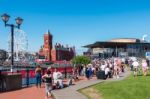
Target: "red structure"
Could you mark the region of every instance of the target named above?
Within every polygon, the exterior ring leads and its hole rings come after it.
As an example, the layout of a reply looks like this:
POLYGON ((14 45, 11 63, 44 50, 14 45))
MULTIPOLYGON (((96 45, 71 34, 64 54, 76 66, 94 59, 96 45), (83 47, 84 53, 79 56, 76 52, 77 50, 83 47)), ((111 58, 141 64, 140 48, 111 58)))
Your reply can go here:
POLYGON ((64 60, 69 61, 75 56, 75 47, 69 47, 67 46, 65 47, 59 43, 56 43, 53 48, 53 44, 52 42, 53 38, 52 34, 48 31, 45 35, 44 33, 44 44, 39 51, 39 61, 60 61, 64 60))

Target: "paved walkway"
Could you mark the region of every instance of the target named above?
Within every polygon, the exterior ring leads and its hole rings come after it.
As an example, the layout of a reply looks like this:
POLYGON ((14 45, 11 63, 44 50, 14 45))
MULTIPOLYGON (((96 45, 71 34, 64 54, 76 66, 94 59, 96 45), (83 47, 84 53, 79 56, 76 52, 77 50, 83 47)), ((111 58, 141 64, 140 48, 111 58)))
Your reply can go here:
POLYGON ((88 87, 95 84, 105 81, 116 81, 121 80, 128 76, 130 73, 129 71, 124 71, 126 72, 121 74, 119 79, 113 78, 114 79, 104 80, 97 80, 96 78, 89 80, 83 80, 79 82, 75 85, 73 85, 69 87, 59 90, 56 90, 52 91, 53 98, 56 99, 87 99, 87 97, 78 92, 78 90, 83 88, 88 87))
MULTIPOLYGON (((52 91, 53 97, 54 98, 50 97, 49 99, 54 99, 52 98, 57 99, 86 99, 86 96, 83 95, 76 90, 78 90, 92 85, 95 84, 96 84, 104 81, 106 80, 98 80, 97 81, 96 77, 94 77, 90 80, 84 79, 86 78, 81 77, 81 80, 80 80, 74 83, 76 84, 69 87, 62 89, 60 89, 52 91)), ((45 90, 44 85, 43 83, 42 88, 37 88, 34 86, 26 88, 25 88, 18 90, 8 92, 0 93, 0 99, 45 99, 45 90)), ((127 73, 122 74, 120 78, 118 79, 111 79, 107 80, 106 81, 115 80, 121 80, 125 78, 129 73, 130 72, 125 72, 127 73)))
MULTIPOLYGON (((45 90, 44 85, 43 83, 42 88, 37 88, 34 86, 26 88, 21 88, 23 89, 8 92, 0 93, 0 99, 45 99, 45 90)), ((53 98, 48 98, 51 99, 53 98)))

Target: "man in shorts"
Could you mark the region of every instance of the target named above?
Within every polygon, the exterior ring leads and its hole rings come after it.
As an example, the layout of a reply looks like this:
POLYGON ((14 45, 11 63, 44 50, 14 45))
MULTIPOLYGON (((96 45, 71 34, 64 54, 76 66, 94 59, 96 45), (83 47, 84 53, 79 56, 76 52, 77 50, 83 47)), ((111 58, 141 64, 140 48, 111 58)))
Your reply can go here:
POLYGON ((137 60, 133 60, 135 61, 132 63, 134 71, 134 77, 138 76, 137 75, 139 64, 137 60))

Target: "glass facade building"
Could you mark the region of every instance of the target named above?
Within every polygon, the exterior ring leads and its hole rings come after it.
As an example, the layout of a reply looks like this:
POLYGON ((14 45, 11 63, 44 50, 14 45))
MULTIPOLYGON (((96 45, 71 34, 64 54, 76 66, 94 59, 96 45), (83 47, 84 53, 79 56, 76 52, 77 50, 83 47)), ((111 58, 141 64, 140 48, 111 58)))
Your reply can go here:
POLYGON ((106 57, 132 57, 130 56, 139 57, 145 57, 145 53, 148 52, 150 52, 150 43, 148 42, 133 38, 118 38, 120 39, 115 39, 108 41, 99 41, 92 44, 91 44, 84 46, 84 47, 88 48, 91 54, 91 57, 108 58, 106 57))

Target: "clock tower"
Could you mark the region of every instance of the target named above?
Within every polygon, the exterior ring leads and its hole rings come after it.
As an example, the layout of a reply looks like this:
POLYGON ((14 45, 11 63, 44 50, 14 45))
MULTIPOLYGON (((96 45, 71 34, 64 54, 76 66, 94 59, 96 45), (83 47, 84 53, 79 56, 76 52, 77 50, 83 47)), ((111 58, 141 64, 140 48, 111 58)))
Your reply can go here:
POLYGON ((52 43, 52 39, 53 37, 49 30, 48 30, 46 34, 44 34, 44 54, 46 61, 51 61, 51 57, 52 43))

